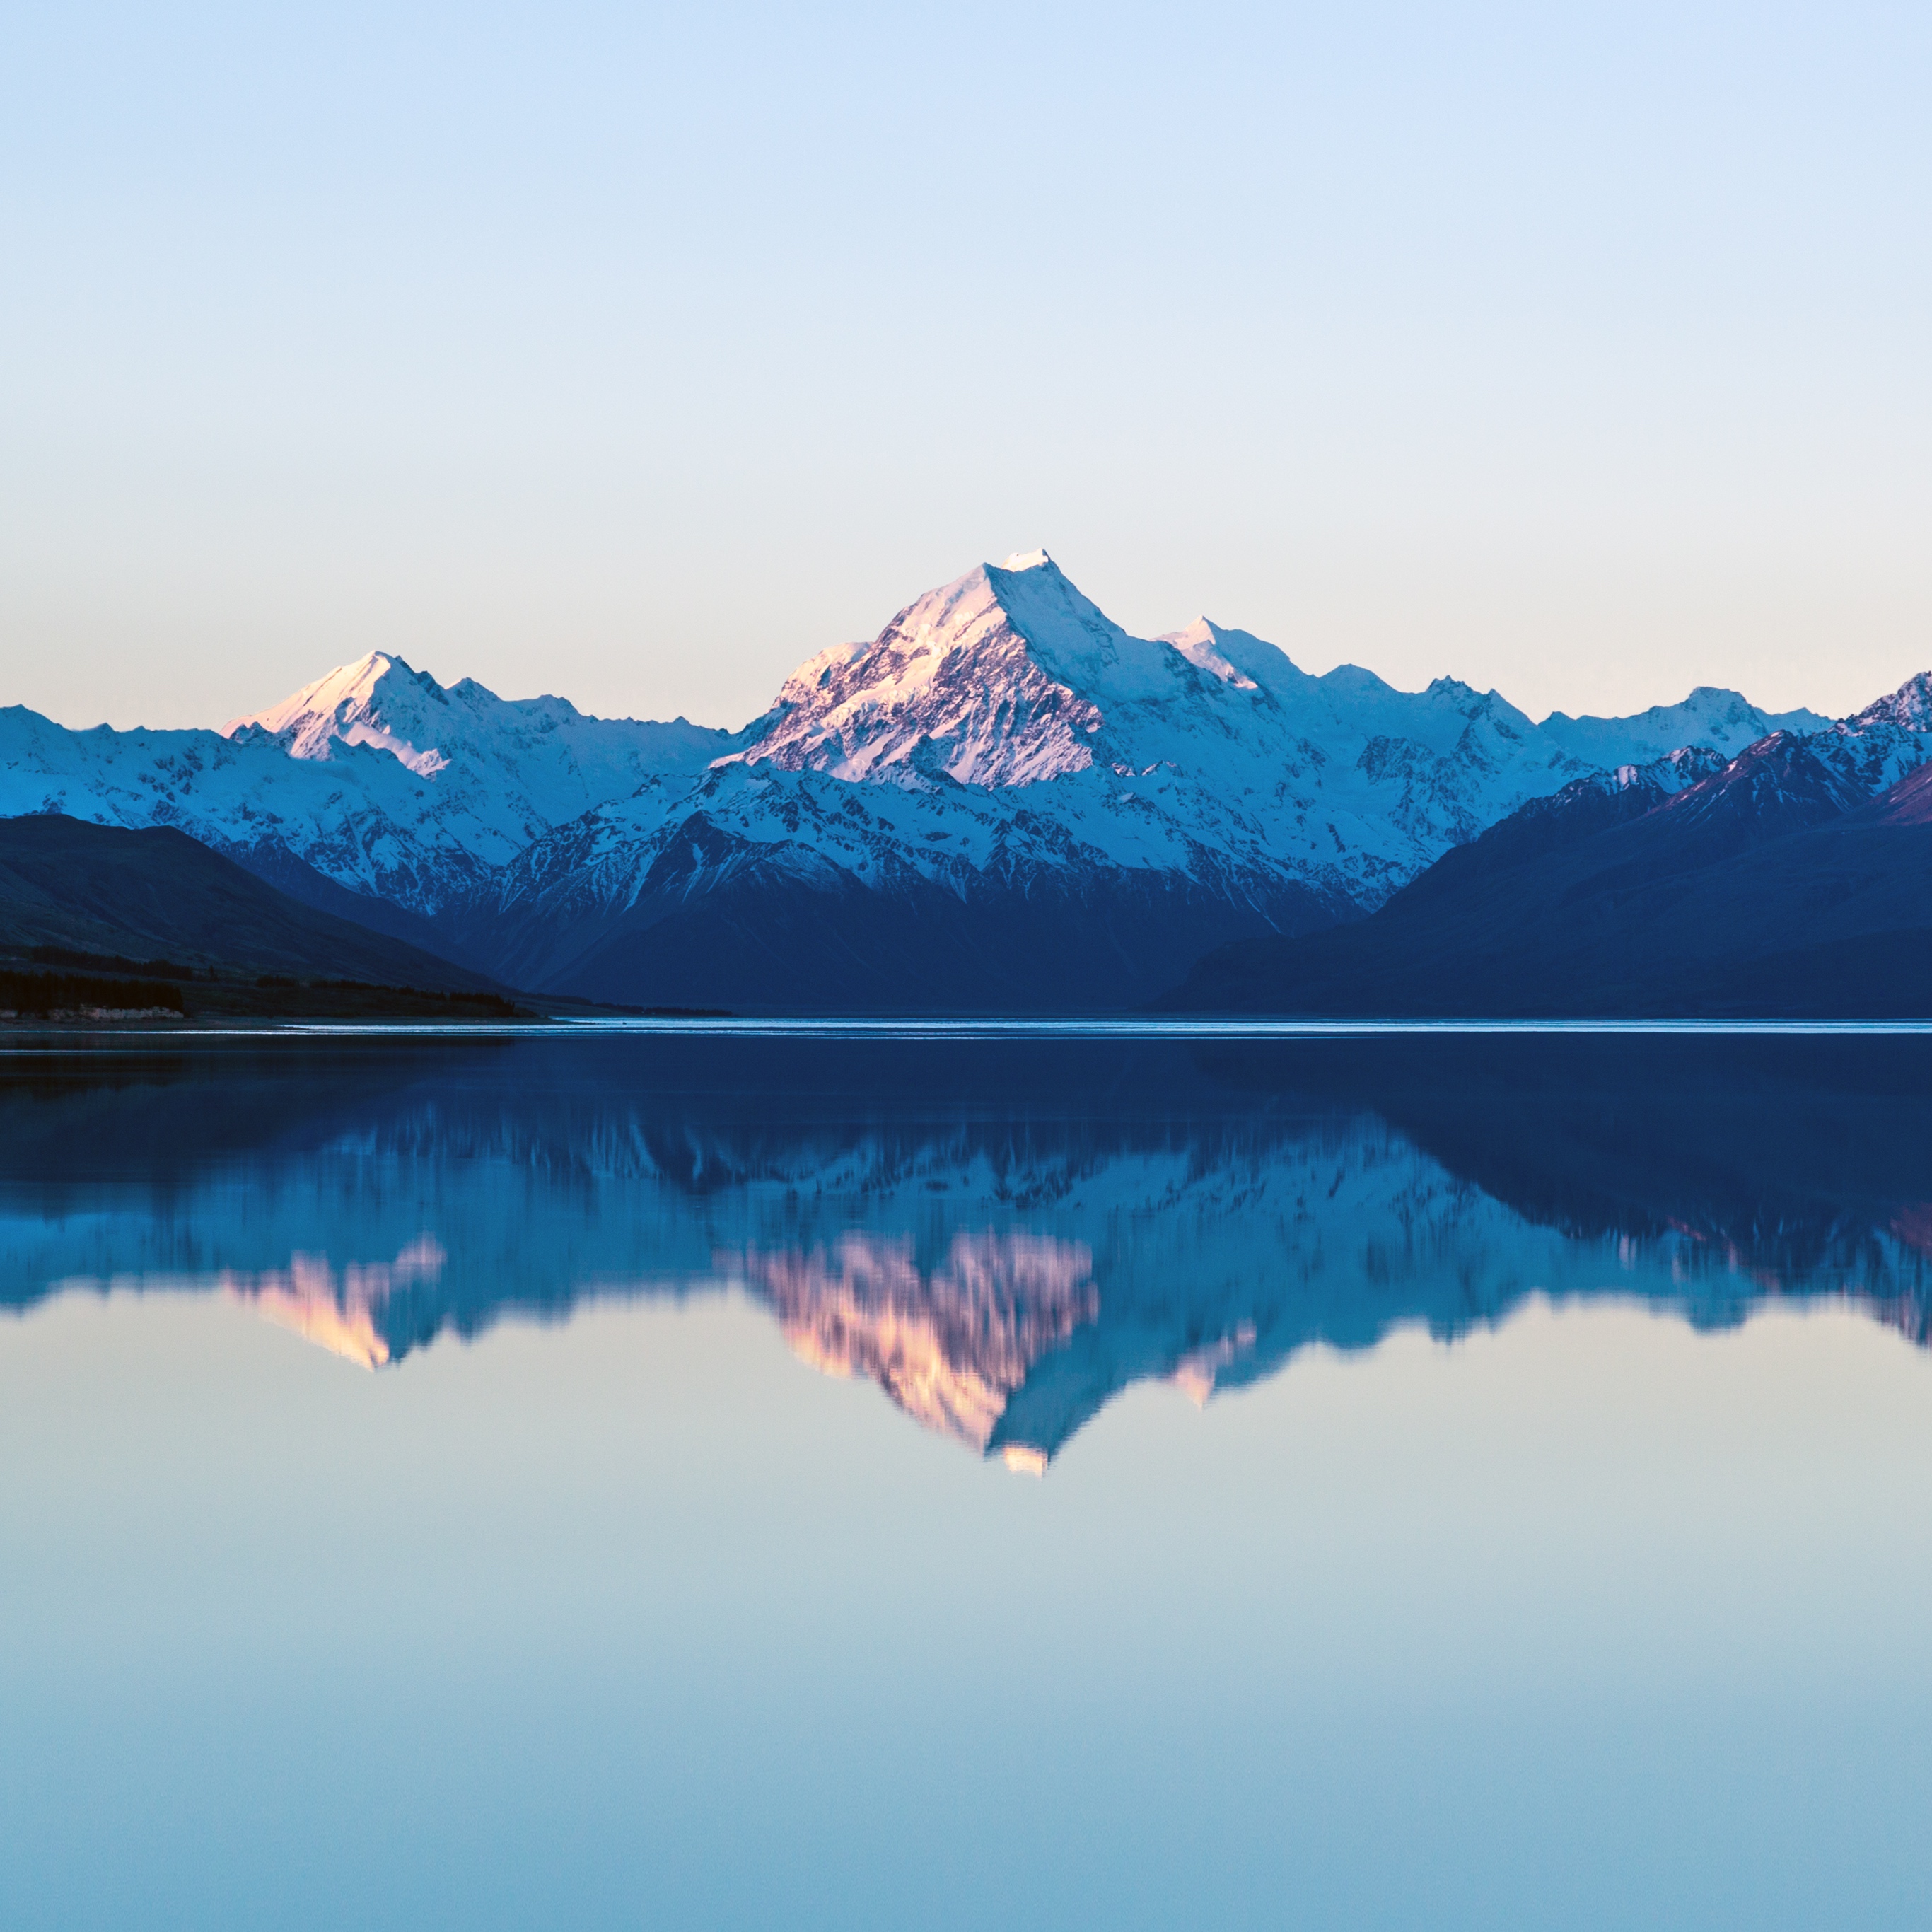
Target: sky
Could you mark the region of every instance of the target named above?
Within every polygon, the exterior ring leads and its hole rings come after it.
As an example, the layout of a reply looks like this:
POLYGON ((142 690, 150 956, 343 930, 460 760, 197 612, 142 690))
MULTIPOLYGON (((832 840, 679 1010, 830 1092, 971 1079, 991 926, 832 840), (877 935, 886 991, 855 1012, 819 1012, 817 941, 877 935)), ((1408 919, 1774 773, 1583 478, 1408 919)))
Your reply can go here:
POLYGON ((632 6, 76 4, 0 10, 0 695, 74 725, 218 724, 373 648, 516 697, 558 691, 590 711, 736 724, 764 708, 792 665, 982 561, 1042 545, 1111 616, 1145 634, 1207 615, 1260 633, 1312 670, 1353 661, 1410 688, 1453 674, 1531 711, 1623 712, 1725 683, 1767 706, 1849 711, 1932 663, 1931 14, 1902 4, 1268 5, 632 6))

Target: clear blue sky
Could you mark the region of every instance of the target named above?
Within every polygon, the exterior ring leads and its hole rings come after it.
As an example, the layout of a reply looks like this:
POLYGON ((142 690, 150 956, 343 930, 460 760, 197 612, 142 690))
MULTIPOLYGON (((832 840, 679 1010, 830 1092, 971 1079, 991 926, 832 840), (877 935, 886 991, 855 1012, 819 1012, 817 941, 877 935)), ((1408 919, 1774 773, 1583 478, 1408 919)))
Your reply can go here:
POLYGON ((980 560, 1043 543, 1110 613, 1143 632, 1208 615, 1268 635, 1311 669, 1352 658, 1409 686, 1448 670, 1541 711, 1628 709, 1724 682, 1766 704, 1847 710, 1932 662, 1932 13, 1907 5, 627 7, 86 5, 0 18, 0 692, 73 724, 218 722, 374 646, 517 695, 559 689, 589 709, 736 723, 764 706, 790 666, 980 560))

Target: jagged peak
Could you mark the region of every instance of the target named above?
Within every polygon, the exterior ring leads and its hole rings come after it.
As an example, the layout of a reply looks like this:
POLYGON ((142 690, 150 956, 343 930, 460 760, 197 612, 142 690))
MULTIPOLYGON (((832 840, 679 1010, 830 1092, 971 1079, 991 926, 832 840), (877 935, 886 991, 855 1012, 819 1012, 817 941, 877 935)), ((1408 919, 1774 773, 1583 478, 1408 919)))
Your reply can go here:
POLYGON ((1906 680, 1896 690, 1876 700, 1844 722, 1852 729, 1882 722, 1921 732, 1932 729, 1932 671, 1920 671, 1906 680))
MULTIPOLYGON (((448 687, 440 687, 426 673, 418 674, 418 681, 427 689, 472 704, 478 702, 502 702, 496 692, 466 675, 448 687)), ((545 705, 563 704, 574 710, 567 700, 548 694, 524 703, 545 705)))
POLYGON ((1221 648, 1228 634, 1204 615, 1180 631, 1163 634, 1159 641, 1168 644, 1195 666, 1236 688, 1251 690, 1259 688, 1255 680, 1242 671, 1221 648))
POLYGON ((448 694, 429 673, 417 671, 400 656, 374 650, 318 678, 277 705, 230 719, 220 728, 222 735, 232 739, 251 728, 282 743, 291 757, 327 760, 337 742, 367 746, 389 752, 419 776, 432 777, 449 762, 435 746, 420 742, 416 720, 385 716, 392 698, 412 691, 439 703, 447 703, 448 694))
POLYGON ((1669 808, 1690 816, 1714 808, 1727 808, 1740 796, 1749 797, 1755 810, 1775 802, 1818 811, 1846 811, 1866 796, 1856 782, 1820 755, 1809 736, 1779 728, 1753 742, 1716 770, 1680 790, 1669 802, 1669 808))
POLYGON ((1454 676, 1444 676, 1432 680, 1422 695, 1444 706, 1452 715, 1461 716, 1472 727, 1482 724, 1506 736, 1520 736, 1537 729, 1530 719, 1493 687, 1483 692, 1454 676))
POLYGON ((1180 646, 1190 644, 1215 645, 1223 634, 1221 628, 1203 614, 1188 625, 1173 631, 1160 634, 1160 640, 1180 646))
POLYGON ((1171 688, 1177 669, 1168 647, 1130 636, 1091 603, 1044 551, 1018 554, 1001 566, 984 562, 902 608, 871 643, 834 646, 808 660, 787 680, 767 724, 736 757, 860 779, 884 776, 926 740, 952 747, 940 768, 958 782, 987 784, 1025 783, 1085 769, 1094 761, 1088 738, 1100 728, 1106 706, 1171 688))
MULTIPOLYGON (((1606 781, 1616 790, 1642 786, 1672 794, 1723 772, 1732 761, 1709 746, 1687 745, 1641 764, 1627 763, 1616 766, 1606 781)), ((1577 784, 1605 782, 1604 774, 1594 774, 1564 788, 1567 792, 1577 784)))

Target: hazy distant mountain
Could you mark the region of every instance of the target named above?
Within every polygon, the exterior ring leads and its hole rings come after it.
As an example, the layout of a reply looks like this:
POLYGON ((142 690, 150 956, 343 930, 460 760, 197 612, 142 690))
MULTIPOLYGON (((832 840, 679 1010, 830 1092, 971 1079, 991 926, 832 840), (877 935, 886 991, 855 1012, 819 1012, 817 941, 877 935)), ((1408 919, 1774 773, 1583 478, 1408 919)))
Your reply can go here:
POLYGON ((1678 704, 1654 706, 1628 718, 1570 717, 1560 712, 1551 714, 1538 728, 1584 762, 1613 769, 1622 764, 1647 764, 1685 746, 1700 746, 1729 754, 1778 730, 1802 734, 1823 729, 1832 722, 1805 709, 1774 715, 1764 712, 1732 691, 1700 686, 1678 704))
POLYGON ((1628 719, 1529 718, 1449 678, 1408 694, 1353 666, 1312 676, 1258 638, 1203 620, 1158 640, 1130 636, 1088 601, 1042 551, 979 568, 910 604, 872 641, 821 651, 785 682, 772 710, 739 732, 586 717, 559 698, 506 701, 466 679, 447 688, 392 657, 371 653, 221 732, 66 731, 20 708, 0 713, 0 812, 60 812, 112 824, 175 824, 300 898, 530 988, 616 1000, 770 1009, 1120 1007, 1151 998, 1222 942, 1312 932, 1370 913, 1436 860, 1532 801, 1635 766, 1661 788, 1778 729, 1798 728, 1848 786, 1869 796, 1924 760, 1932 712, 1922 680, 1844 724, 1758 710, 1736 693, 1708 689, 1628 719))

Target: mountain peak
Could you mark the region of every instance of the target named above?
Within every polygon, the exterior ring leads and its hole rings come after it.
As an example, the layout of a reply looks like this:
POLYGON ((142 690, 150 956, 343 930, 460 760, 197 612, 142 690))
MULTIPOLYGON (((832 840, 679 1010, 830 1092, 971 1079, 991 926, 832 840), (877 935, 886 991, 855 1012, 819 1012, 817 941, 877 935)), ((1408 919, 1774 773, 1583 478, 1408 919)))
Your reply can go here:
POLYGON ((1828 721, 1807 710, 1767 713, 1730 688, 1700 684, 1676 704, 1654 705, 1640 712, 1616 718, 1553 712, 1541 720, 1538 728, 1574 757, 1610 767, 1627 762, 1646 765, 1685 746, 1707 746, 1730 758, 1770 733, 1782 730, 1801 734, 1822 728, 1828 721))
POLYGON ((988 785, 1020 784, 1086 769, 1094 761, 1088 735, 1100 728, 1102 712, 1087 693, 1132 642, 1084 598, 1042 550, 1011 558, 1004 567, 983 564, 908 605, 872 642, 835 646, 809 659, 785 682, 767 729, 734 758, 860 780, 899 766, 934 766, 956 782, 988 785))
POLYGON ((230 719, 219 729, 229 738, 250 727, 282 743, 291 757, 326 760, 335 742, 368 746, 389 752, 421 777, 433 777, 449 762, 434 744, 424 700, 445 705, 448 696, 434 679, 390 653, 374 650, 315 680, 276 706, 230 719))
POLYGON ((1675 794, 1660 809, 1678 814, 1678 823, 1724 824, 1754 840, 1822 822, 1861 804, 1866 795, 1852 780, 1821 757, 1808 737, 1779 729, 1754 742, 1709 776, 1675 794))
POLYGON ((1855 727, 1882 722, 1893 724, 1908 730, 1922 732, 1932 728, 1932 672, 1921 672, 1906 680, 1897 690, 1874 702, 1848 722, 1855 727))
POLYGON ((1222 640, 1228 634, 1204 615, 1180 630, 1162 634, 1160 641, 1171 646, 1190 663, 1237 689, 1258 690, 1256 680, 1243 673, 1222 650, 1222 640))

